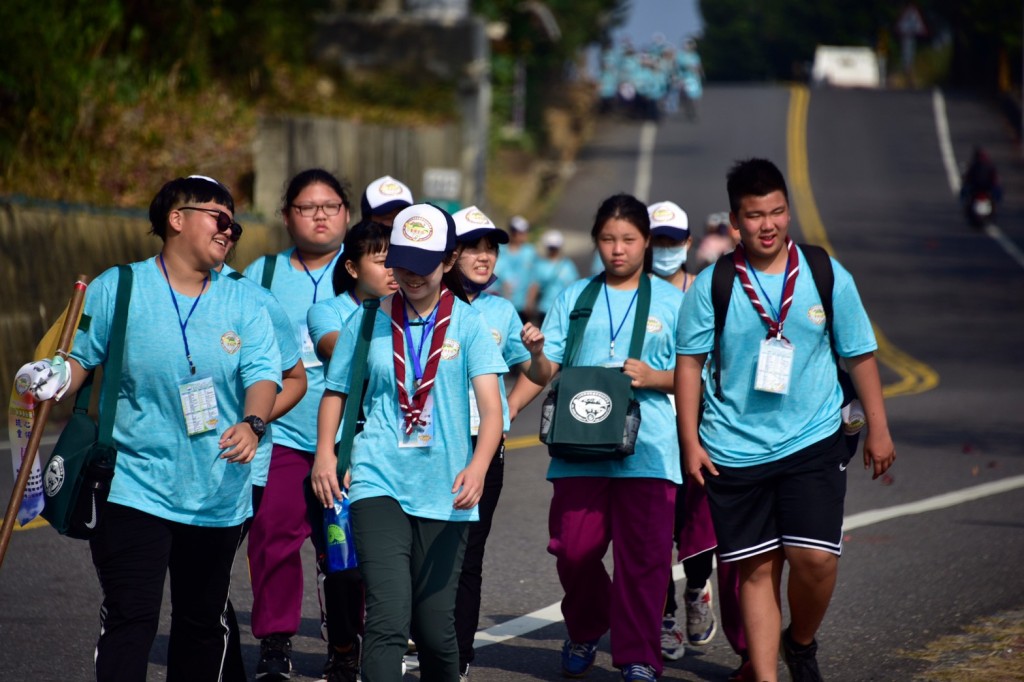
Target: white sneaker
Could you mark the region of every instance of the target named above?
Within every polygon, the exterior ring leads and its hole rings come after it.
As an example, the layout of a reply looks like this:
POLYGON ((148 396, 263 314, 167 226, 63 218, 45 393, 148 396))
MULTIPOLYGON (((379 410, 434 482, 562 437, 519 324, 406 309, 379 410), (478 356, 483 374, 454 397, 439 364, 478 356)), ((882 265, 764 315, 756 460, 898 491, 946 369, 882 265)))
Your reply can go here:
POLYGON ((663 620, 661 632, 661 647, 662 655, 664 659, 673 661, 682 658, 685 653, 685 642, 686 638, 681 627, 678 625, 674 616, 666 616, 663 620))
POLYGON ((717 631, 717 623, 714 616, 711 584, 709 580, 702 589, 692 590, 686 588, 684 597, 687 620, 687 641, 694 646, 704 646, 712 640, 717 631))

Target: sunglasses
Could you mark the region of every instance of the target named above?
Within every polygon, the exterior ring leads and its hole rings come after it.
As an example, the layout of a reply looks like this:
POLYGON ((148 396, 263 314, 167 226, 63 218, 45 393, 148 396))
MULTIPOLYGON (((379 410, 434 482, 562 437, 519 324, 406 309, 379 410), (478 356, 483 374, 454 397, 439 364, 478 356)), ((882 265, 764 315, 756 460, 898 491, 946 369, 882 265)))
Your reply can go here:
POLYGON ((227 213, 216 209, 190 206, 182 206, 177 210, 191 210, 204 212, 216 218, 216 225, 218 232, 229 232, 228 237, 231 241, 236 242, 240 239, 243 229, 241 225, 233 220, 227 213))

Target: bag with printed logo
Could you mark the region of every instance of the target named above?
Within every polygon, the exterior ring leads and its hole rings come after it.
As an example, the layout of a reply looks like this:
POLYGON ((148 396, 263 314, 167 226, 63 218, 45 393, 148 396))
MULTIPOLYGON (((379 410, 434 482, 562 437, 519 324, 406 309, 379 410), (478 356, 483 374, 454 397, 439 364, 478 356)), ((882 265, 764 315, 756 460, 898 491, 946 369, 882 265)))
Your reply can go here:
MULTIPOLYGON (((118 286, 107 361, 104 367, 102 407, 99 425, 87 414, 92 390, 92 373, 77 394, 72 416, 62 431, 43 472, 44 508, 41 515, 61 534, 75 539, 88 539, 94 535, 100 524, 114 474, 116 454, 112 436, 123 358, 124 341, 133 276, 130 266, 122 265, 119 269, 118 286)), ((88 324, 88 318, 83 316, 83 324, 88 324)))
MULTIPOLYGON (((548 446, 549 455, 570 462, 587 462, 623 459, 633 454, 641 421, 640 406, 634 395, 630 377, 617 368, 574 365, 583 342, 583 334, 604 281, 603 274, 591 280, 578 299, 571 313, 563 364, 557 379, 542 406, 540 440, 548 446)), ((648 277, 642 276, 640 282, 635 317, 628 357, 640 359, 650 307, 651 285, 648 277)))

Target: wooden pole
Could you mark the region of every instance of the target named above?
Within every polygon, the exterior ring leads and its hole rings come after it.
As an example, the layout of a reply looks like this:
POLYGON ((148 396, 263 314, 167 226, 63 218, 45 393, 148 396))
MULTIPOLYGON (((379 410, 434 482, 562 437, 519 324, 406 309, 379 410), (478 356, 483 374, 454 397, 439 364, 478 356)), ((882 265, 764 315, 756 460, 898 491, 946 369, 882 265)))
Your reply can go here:
MULTIPOLYGON (((0 531, 0 568, 3 563, 13 530, 18 510, 23 499, 25 490, 37 455, 39 446, 54 400, 50 399, 42 402, 37 407, 30 437, 0 531)), ((71 347, 85 296, 87 277, 79 274, 74 286, 74 290, 60 334, 56 354, 66 358, 71 347)))

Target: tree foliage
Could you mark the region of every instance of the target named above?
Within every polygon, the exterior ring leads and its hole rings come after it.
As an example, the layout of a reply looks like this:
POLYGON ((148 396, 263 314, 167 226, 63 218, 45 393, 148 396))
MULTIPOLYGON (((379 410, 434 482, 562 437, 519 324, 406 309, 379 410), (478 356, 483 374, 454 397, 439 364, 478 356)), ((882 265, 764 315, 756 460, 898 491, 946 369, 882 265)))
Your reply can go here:
MULTIPOLYGON (((820 44, 867 46, 886 50, 893 64, 898 57, 899 41, 895 34, 898 17, 909 3, 886 0, 834 0, 830 2, 807 2, 803 0, 701 0, 700 5, 706 28, 701 49, 708 78, 720 80, 781 80, 806 77, 806 67, 813 58, 815 47, 820 44)), ((941 45, 946 37, 952 41, 952 67, 949 75, 952 84, 992 89, 996 87, 1000 63, 1007 65, 1015 82, 1020 82, 1022 11, 1018 0, 917 0, 915 4, 922 13, 931 33, 920 47, 927 49, 933 40, 941 45)))

